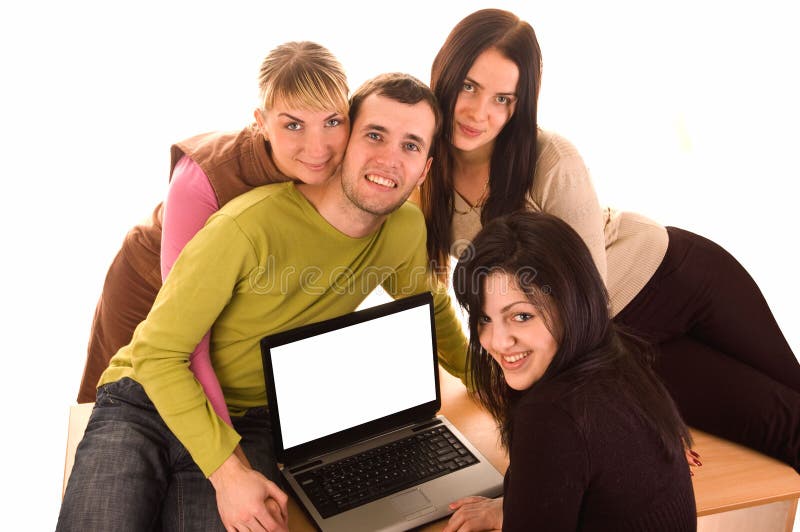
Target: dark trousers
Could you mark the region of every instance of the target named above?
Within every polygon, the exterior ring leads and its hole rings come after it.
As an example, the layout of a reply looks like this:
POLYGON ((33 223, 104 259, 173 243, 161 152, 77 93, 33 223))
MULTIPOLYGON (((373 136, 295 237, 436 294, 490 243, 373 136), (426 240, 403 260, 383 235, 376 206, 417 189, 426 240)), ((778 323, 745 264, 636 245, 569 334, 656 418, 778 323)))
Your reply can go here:
POLYGON ((665 259, 642 291, 615 317, 615 321, 655 344, 659 353, 656 369, 688 425, 747 446, 787 463, 800 473, 800 365, 784 337, 756 283, 734 257, 710 240, 681 229, 668 227, 669 244, 665 259))
MULTIPOLYGON (((195 463, 184 446, 178 441, 160 417, 141 386, 130 378, 125 378, 98 388, 96 402, 83 438, 79 444, 58 520, 57 531, 210 531, 225 531, 218 513, 215 489, 195 463)), ((280 485, 271 439, 270 425, 266 407, 250 409, 245 416, 233 419, 234 428, 242 436, 241 445, 253 468, 280 485)))

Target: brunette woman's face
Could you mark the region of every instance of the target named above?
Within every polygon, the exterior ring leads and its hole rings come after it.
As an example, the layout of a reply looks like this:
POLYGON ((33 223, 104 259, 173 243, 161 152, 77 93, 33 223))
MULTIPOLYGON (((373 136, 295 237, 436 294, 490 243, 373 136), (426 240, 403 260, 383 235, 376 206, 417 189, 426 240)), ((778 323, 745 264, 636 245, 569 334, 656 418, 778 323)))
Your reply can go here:
POLYGON ((291 109, 279 97, 269 110, 255 110, 255 116, 260 128, 270 142, 273 160, 280 171, 289 177, 308 184, 321 184, 328 180, 335 172, 341 163, 346 147, 349 135, 349 126, 347 114, 333 110, 318 111, 306 109, 291 109))
POLYGON ((483 311, 478 321, 478 331, 480 344, 501 368, 506 382, 512 389, 521 391, 529 388, 543 376, 558 349, 558 343, 548 328, 541 310, 532 304, 526 294, 520 290, 514 277, 502 272, 496 272, 488 276, 485 282, 483 311))
POLYGON ((495 48, 489 48, 480 54, 470 68, 456 101, 454 112, 452 145, 458 150, 468 152, 483 148, 491 152, 496 138, 513 115, 517 99, 516 91, 519 78, 519 69, 515 63, 503 55, 495 48))

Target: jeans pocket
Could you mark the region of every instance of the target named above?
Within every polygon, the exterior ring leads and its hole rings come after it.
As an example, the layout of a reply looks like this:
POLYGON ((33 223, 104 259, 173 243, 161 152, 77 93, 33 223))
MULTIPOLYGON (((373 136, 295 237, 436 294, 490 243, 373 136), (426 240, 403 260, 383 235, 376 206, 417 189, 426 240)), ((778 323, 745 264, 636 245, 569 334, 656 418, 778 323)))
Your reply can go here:
POLYGON ((98 389, 96 403, 98 406, 109 407, 114 407, 126 404, 149 410, 155 410, 155 407, 140 384, 128 377, 124 377, 118 381, 105 384, 98 389))
POLYGON ((96 395, 95 406, 104 407, 113 407, 118 405, 115 401, 113 396, 108 392, 107 387, 111 384, 107 384, 98 388, 96 395))

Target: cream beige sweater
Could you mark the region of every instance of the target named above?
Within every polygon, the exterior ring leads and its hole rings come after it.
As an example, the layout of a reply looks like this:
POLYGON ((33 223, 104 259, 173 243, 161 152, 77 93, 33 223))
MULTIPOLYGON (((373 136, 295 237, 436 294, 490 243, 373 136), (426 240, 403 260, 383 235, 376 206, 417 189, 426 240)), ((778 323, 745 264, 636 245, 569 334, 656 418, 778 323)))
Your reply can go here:
MULTIPOLYGON (((537 139, 538 154, 533 185, 526 204, 531 211, 548 213, 557 216, 568 223, 583 239, 590 251, 601 275, 606 282, 611 302, 611 315, 614 316, 628 304, 652 277, 665 255, 668 242, 667 230, 659 224, 641 215, 601 207, 587 169, 577 149, 566 139, 554 133, 540 130, 537 139)), ((480 208, 472 208, 454 191, 455 210, 452 227, 454 248, 457 257, 480 229, 480 208)))

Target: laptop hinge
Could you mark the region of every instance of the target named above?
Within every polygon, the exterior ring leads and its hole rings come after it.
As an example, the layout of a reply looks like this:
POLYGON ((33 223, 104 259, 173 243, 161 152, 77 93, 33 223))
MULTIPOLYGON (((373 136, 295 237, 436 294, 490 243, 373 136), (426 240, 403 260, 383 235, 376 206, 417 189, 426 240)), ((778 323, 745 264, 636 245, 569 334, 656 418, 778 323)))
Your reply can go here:
POLYGON ((441 419, 438 418, 436 419, 413 428, 412 430, 413 432, 417 432, 423 430, 424 430, 432 426, 438 425, 443 423, 441 419))

